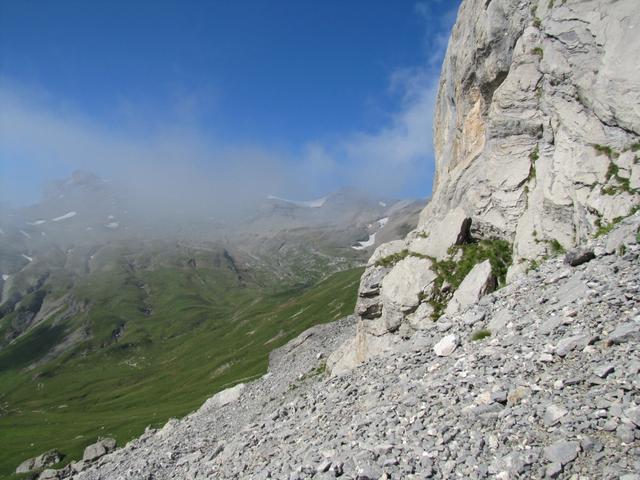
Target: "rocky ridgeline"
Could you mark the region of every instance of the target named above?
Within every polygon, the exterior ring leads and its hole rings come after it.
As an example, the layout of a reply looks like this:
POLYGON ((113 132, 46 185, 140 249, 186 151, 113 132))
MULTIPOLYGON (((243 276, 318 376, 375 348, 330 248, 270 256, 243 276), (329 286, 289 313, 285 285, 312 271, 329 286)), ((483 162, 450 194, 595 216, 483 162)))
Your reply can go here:
MULTIPOLYGON (((308 478, 380 479, 389 478, 524 478, 637 479, 640 474, 640 241, 640 214, 622 221, 613 232, 586 245, 580 250, 548 260, 534 270, 456 314, 444 316, 378 356, 339 376, 324 372, 324 358, 354 332, 354 317, 309 330, 273 354, 269 373, 257 381, 220 392, 205 403, 201 409, 181 420, 170 420, 161 430, 152 430, 118 450, 83 466, 76 479, 251 478, 303 479, 308 478)), ((73 473, 70 467, 56 474, 63 478, 73 473)))

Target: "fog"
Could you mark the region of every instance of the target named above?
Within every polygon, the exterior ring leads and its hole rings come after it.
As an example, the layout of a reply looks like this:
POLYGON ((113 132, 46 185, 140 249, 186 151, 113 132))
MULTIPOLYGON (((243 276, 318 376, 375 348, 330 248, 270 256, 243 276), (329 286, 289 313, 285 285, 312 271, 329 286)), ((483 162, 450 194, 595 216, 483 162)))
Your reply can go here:
POLYGON ((92 172, 123 187, 129 200, 142 209, 170 215, 188 212, 230 216, 253 207, 269 195, 306 200, 322 196, 342 186, 354 186, 378 196, 404 197, 429 195, 433 170, 431 125, 437 76, 424 70, 395 72, 390 86, 400 98, 400 110, 389 115, 385 126, 370 132, 348 132, 329 143, 312 139, 300 146, 277 147, 226 142, 193 122, 160 123, 141 118, 124 126, 88 115, 64 99, 55 98, 45 91, 21 86, 4 79, 0 83, 0 157, 2 169, 0 180, 0 201, 18 205, 34 203, 40 197, 36 193, 46 181, 67 176, 76 169, 92 172))

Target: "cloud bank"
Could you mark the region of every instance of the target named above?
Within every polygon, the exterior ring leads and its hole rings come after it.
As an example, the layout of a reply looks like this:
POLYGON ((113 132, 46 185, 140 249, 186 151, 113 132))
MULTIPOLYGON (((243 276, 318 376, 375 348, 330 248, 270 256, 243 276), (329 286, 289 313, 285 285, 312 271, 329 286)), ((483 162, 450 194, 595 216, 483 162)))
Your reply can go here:
MULTIPOLYGON (((129 123, 123 128, 106 124, 72 110, 59 99, 53 100, 41 91, 28 90, 5 79, 0 81, 0 157, 2 200, 15 200, 16 189, 12 188, 13 176, 31 174, 20 170, 18 163, 28 164, 34 177, 36 172, 70 172, 76 169, 84 169, 115 180, 126 186, 134 197, 166 209, 185 209, 216 205, 227 208, 252 204, 272 194, 302 198, 316 196, 341 185, 351 185, 385 195, 397 195, 408 190, 429 195, 434 167, 432 140, 432 120, 440 66, 445 51, 449 28, 443 26, 442 18, 433 19, 429 3, 418 3, 415 10, 429 28, 439 27, 425 34, 424 63, 417 67, 398 68, 390 74, 388 94, 398 99, 398 110, 388 115, 386 123, 375 130, 347 132, 341 137, 328 142, 311 139, 297 149, 280 151, 258 145, 236 145, 223 142, 190 122, 184 122, 185 127, 165 125, 136 129, 129 123)), ((194 107, 192 98, 184 108, 191 111, 194 107)), ((455 9, 444 23, 453 23, 455 9)))

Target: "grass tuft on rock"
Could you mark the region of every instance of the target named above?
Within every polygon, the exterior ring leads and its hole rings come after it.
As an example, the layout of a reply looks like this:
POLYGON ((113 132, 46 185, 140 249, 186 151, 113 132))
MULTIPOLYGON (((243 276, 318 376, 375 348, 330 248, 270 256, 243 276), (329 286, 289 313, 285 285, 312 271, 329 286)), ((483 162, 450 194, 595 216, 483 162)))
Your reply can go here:
POLYGON ((491 336, 491 331, 487 329, 481 329, 472 333, 471 338, 472 341, 479 341, 491 336))
POLYGON ((403 259, 409 256, 426 259, 431 259, 428 256, 415 252, 405 249, 399 252, 389 255, 378 260, 376 263, 377 266, 387 267, 391 267, 403 259))
POLYGON ((602 145, 598 144, 593 144, 592 147, 600 154, 605 155, 610 159, 617 158, 619 155, 614 149, 609 146, 602 145))
POLYGON ((428 302, 433 308, 432 318, 437 319, 443 314, 448 302, 452 295, 475 265, 489 259, 493 273, 497 278, 499 286, 503 286, 506 282, 506 273, 512 262, 512 245, 507 241, 498 239, 482 240, 466 244, 455 245, 449 249, 449 258, 439 261, 431 257, 433 269, 437 276, 428 302), (452 287, 445 292, 441 290, 446 281, 452 287))
POLYGON ((375 262, 377 266, 386 267, 391 267, 409 255, 409 250, 405 249, 401 251, 387 256, 379 259, 375 262))
POLYGON ((556 239, 552 239, 549 243, 551 250, 554 255, 560 255, 566 253, 566 250, 562 244, 556 239))

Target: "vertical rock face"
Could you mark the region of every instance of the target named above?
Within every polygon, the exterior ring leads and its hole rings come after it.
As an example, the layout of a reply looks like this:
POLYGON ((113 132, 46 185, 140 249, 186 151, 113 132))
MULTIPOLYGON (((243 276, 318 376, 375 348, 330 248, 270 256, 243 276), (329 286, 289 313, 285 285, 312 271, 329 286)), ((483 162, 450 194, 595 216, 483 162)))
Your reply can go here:
POLYGON ((521 263, 547 254, 555 241, 566 248, 583 242, 601 226, 627 214, 638 204, 637 178, 640 172, 636 151, 640 137, 640 65, 632 59, 640 49, 640 11, 635 0, 561 1, 465 0, 462 5, 450 41, 441 76, 434 122, 434 139, 436 158, 436 178, 432 202, 422 212, 420 229, 428 231, 435 222, 456 208, 462 208, 473 221, 475 233, 480 236, 495 235, 514 241, 514 269, 521 263))
POLYGON ((355 356, 359 361, 375 355, 381 336, 430 327, 427 320, 439 314, 434 308, 438 301, 468 296, 434 277, 436 262, 466 261, 453 246, 483 239, 503 239, 513 246, 507 280, 525 272, 535 260, 582 243, 604 228, 635 211, 640 203, 640 64, 635 60, 640 48, 640 10, 635 0, 463 0, 451 37, 441 75, 434 119, 436 171, 432 200, 422 212, 417 231, 411 232, 403 242, 380 246, 370 261, 361 284, 356 312, 360 317, 355 356))

